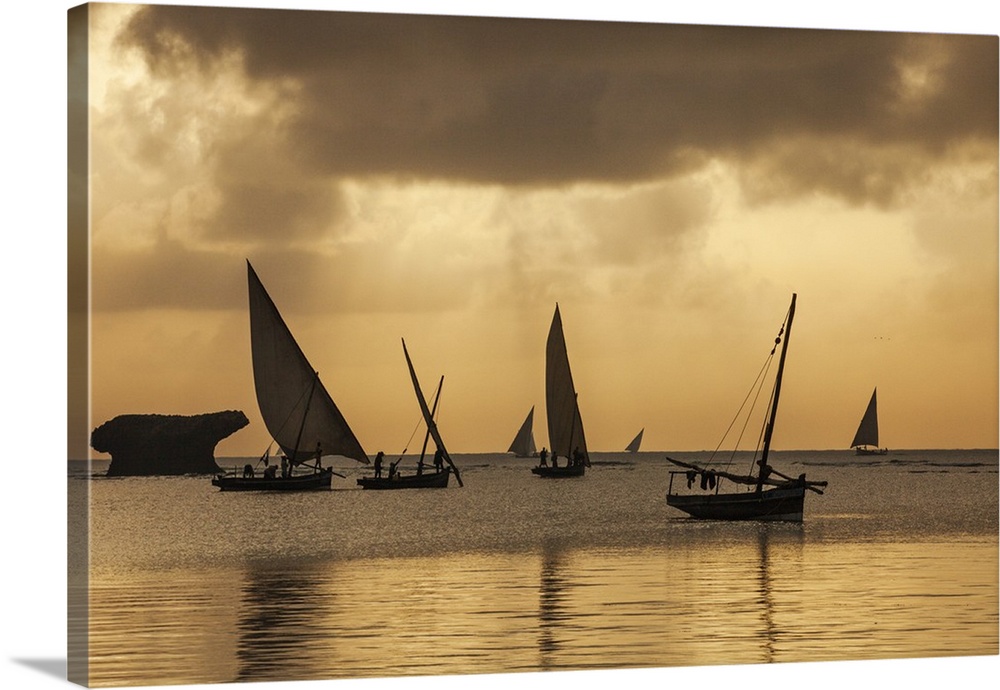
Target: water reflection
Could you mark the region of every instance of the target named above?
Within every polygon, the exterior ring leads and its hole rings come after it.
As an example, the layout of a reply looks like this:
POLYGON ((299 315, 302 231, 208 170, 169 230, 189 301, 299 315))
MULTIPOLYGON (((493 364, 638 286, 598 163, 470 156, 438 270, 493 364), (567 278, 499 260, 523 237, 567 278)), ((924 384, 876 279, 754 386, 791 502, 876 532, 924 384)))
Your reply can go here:
POLYGON ((555 666, 553 656, 559 651, 560 643, 558 634, 560 625, 568 618, 565 609, 566 583, 562 573, 562 552, 556 544, 548 542, 543 546, 540 570, 538 628, 539 632, 538 640, 539 660, 538 665, 541 670, 550 670, 555 666))
POLYGON ((758 578, 760 597, 761 615, 764 627, 762 633, 763 661, 769 663, 774 661, 775 651, 775 629, 774 625, 773 598, 771 587, 771 582, 769 556, 769 525, 763 524, 758 533, 758 551, 759 559, 758 578))
POLYGON ((270 565, 252 566, 247 570, 241 589, 240 612, 236 623, 237 639, 236 649, 237 671, 235 681, 314 678, 319 670, 310 652, 321 639, 324 645, 330 645, 335 640, 323 635, 320 623, 330 603, 321 585, 327 576, 312 568, 299 564, 286 567, 270 565))
POLYGON ((799 616, 797 611, 802 604, 799 566, 803 560, 802 548, 804 541, 802 525, 791 524, 761 523, 758 527, 757 543, 759 604, 761 613, 762 629, 760 634, 762 661, 768 663, 782 660, 781 634, 782 628, 778 621, 784 621, 786 625, 799 616))

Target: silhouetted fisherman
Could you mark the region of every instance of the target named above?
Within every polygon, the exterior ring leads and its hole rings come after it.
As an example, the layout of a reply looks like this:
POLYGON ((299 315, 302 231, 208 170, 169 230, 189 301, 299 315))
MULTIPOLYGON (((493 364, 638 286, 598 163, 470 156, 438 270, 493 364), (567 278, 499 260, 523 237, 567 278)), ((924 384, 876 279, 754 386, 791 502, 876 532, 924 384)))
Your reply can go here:
POLYGON ((383 451, 378 451, 374 461, 374 478, 381 478, 382 471, 382 467, 384 455, 383 451))

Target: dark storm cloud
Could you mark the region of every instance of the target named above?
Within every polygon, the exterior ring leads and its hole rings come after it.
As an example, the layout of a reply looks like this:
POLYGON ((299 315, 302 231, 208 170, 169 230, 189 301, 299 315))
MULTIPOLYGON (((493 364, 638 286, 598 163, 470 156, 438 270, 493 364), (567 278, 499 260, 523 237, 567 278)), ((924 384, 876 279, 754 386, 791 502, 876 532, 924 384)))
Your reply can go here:
POLYGON ((342 215, 343 203, 339 190, 326 179, 305 175, 283 149, 281 140, 261 135, 262 129, 246 123, 239 134, 228 133, 226 144, 213 154, 214 180, 220 194, 219 206, 203 226, 204 235, 210 239, 223 239, 236 236, 259 241, 279 238, 282 242, 315 239, 342 215))
MULTIPOLYGON (((588 22, 158 6, 145 8, 132 21, 122 39, 143 49, 156 74, 177 76, 193 64, 210 71, 221 56, 240 54, 250 80, 294 80, 302 86, 287 141, 315 172, 337 176, 386 174, 512 184, 639 180, 686 170, 713 156, 742 161, 766 157, 776 141, 803 141, 806 150, 769 160, 768 174, 792 176, 817 139, 839 141, 848 153, 861 145, 873 151, 907 149, 915 160, 943 156, 953 144, 985 140, 994 159, 997 131, 997 37, 588 22)), ((828 175, 810 173, 818 185, 853 199, 865 192, 849 174, 839 169, 828 175)), ((870 152, 867 162, 884 176, 890 198, 894 184, 908 176, 870 152)))

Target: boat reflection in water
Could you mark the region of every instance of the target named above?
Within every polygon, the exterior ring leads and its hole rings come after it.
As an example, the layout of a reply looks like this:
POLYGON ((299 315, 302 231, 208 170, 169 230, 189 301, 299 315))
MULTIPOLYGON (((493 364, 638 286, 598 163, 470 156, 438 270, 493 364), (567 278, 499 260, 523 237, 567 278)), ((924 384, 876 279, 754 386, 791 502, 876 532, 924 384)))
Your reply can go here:
POLYGON ((278 567, 262 565, 248 569, 242 585, 238 619, 236 623, 237 641, 235 650, 237 673, 233 681, 286 680, 314 678, 323 674, 329 665, 327 658, 338 643, 337 638, 326 639, 322 626, 325 613, 334 606, 333 598, 325 590, 324 584, 331 575, 327 568, 314 567, 278 567))
POLYGON ((567 582, 563 576, 558 548, 547 544, 543 549, 540 567, 538 601, 538 669, 543 670, 551 670, 555 667, 554 658, 561 648, 561 628, 570 617, 566 612, 567 582))
MULTIPOLYGON (((328 492, 230 494, 212 490, 198 477, 111 480, 82 475, 91 495, 92 542, 88 601, 90 686, 189 684, 264 680, 360 678, 896 658, 924 656, 996 655, 998 484, 995 451, 924 451, 875 462, 846 451, 776 453, 779 464, 800 473, 820 467, 838 489, 809 504, 805 522, 696 521, 664 504, 659 488, 672 467, 659 453, 607 454, 589 470, 599 481, 548 482, 524 471, 533 461, 502 454, 457 458, 469 480, 463 490, 370 492, 356 488, 352 475, 328 492), (871 503, 870 496, 906 496, 906 501, 871 503)), ((703 452, 677 455, 698 463, 703 452)))

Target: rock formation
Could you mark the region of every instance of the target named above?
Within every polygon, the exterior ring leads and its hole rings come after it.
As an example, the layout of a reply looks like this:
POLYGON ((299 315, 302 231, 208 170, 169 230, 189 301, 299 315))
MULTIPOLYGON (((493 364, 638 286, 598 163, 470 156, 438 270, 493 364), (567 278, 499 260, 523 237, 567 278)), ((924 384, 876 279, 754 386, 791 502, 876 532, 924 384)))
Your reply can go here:
POLYGON ((147 414, 120 415, 96 428, 91 434, 91 445, 95 450, 112 454, 112 460, 106 476, 129 476, 211 474, 220 470, 214 459, 214 451, 218 442, 247 425, 249 421, 243 412, 234 410, 192 416, 147 414))

